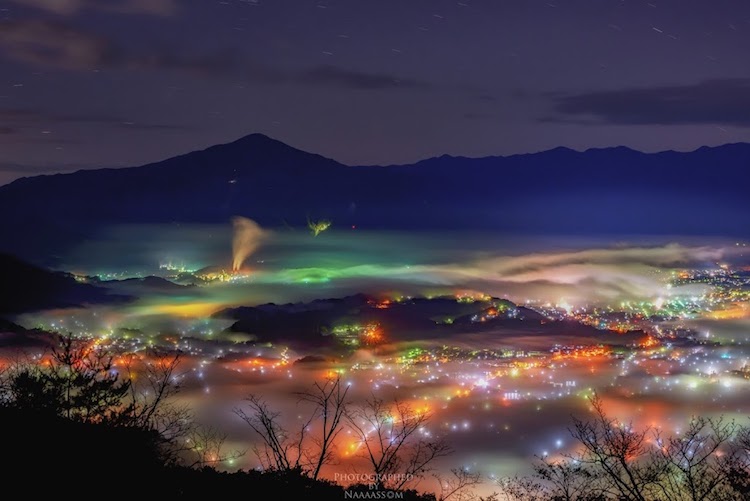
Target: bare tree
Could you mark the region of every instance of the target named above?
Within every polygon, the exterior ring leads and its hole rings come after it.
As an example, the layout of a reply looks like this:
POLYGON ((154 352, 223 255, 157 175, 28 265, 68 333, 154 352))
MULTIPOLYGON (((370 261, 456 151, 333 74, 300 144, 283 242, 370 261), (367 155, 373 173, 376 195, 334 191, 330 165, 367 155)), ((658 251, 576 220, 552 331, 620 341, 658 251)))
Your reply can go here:
POLYGON ((234 408, 234 413, 246 422, 261 439, 262 445, 254 447, 254 451, 260 462, 263 469, 282 471, 295 470, 301 470, 303 461, 302 446, 304 439, 306 426, 309 425, 309 421, 305 423, 297 437, 293 437, 279 422, 280 413, 272 410, 262 398, 256 395, 251 395, 245 399, 249 408, 249 412, 239 408, 234 408))
POLYGON ((324 384, 314 383, 313 389, 299 394, 300 400, 312 404, 314 409, 313 418, 318 420, 320 425, 319 436, 313 436, 312 440, 317 447, 314 451, 312 456, 308 458, 312 468, 311 478, 317 479, 323 466, 333 461, 333 448, 335 440, 343 429, 342 420, 346 413, 347 407, 347 395, 349 387, 341 385, 341 379, 339 377, 326 380, 324 384))
POLYGON ((312 410, 296 432, 290 432, 280 424, 280 413, 273 411, 263 399, 256 395, 251 395, 246 399, 249 411, 237 407, 234 412, 247 423, 260 438, 262 443, 253 449, 263 468, 282 471, 296 470, 315 479, 319 476, 323 466, 332 462, 334 458, 335 440, 342 430, 342 420, 346 412, 348 387, 343 386, 339 377, 322 383, 316 382, 310 390, 298 394, 300 403, 307 404, 312 410))
POLYGON ((183 374, 178 371, 183 357, 179 352, 175 353, 152 350, 142 359, 134 355, 127 356, 124 366, 130 391, 122 414, 121 424, 132 426, 157 432, 160 438, 163 458, 167 464, 180 464, 192 467, 211 466, 222 463, 230 463, 244 455, 244 451, 236 450, 228 452, 223 449, 227 436, 211 426, 203 426, 195 422, 193 414, 188 405, 174 404, 174 396, 181 390, 183 374))
POLYGON ((746 426, 738 426, 731 448, 732 453, 722 457, 722 466, 726 474, 726 481, 729 485, 737 497, 737 499, 750 500, 750 427, 746 426))
POLYGON ((483 479, 481 473, 477 472, 472 472, 464 468, 456 468, 451 470, 451 474, 446 478, 436 474, 433 475, 439 484, 439 490, 436 494, 437 501, 497 501, 497 496, 494 492, 487 497, 482 497, 476 494, 475 488, 482 483, 483 479))
POLYGON ((187 407, 173 404, 172 399, 181 389, 181 383, 182 375, 177 372, 181 361, 181 354, 177 353, 169 355, 153 350, 147 357, 145 362, 135 367, 136 361, 133 356, 129 357, 124 365, 130 384, 129 400, 128 404, 129 416, 132 425, 156 430, 168 439, 183 437, 189 432, 192 420, 192 415, 187 407))
POLYGON ((550 486, 551 498, 557 501, 592 501, 605 499, 600 493, 601 489, 599 485, 600 477, 589 467, 574 459, 562 460, 552 460, 544 455, 538 459, 534 466, 534 472, 536 477, 550 486))
POLYGON ((534 473, 532 477, 515 477, 498 481, 501 489, 507 499, 519 500, 578 501, 602 501, 608 499, 602 492, 596 472, 577 461, 570 459, 552 460, 546 457, 540 457, 534 465, 534 473))
POLYGON ((232 465, 236 459, 244 455, 243 451, 236 450, 230 453, 224 452, 224 446, 227 436, 226 434, 222 433, 214 427, 209 426, 201 427, 194 428, 185 441, 188 445, 187 449, 190 453, 185 463, 188 467, 195 467, 212 466, 223 463, 232 465))
POLYGON ((130 391, 124 413, 123 424, 157 432, 161 440, 163 459, 168 463, 186 465, 192 467, 206 466, 230 462, 242 456, 245 452, 237 450, 230 452, 223 451, 226 436, 212 426, 202 426, 195 422, 190 406, 173 403, 174 397, 181 389, 183 374, 178 371, 183 357, 180 353, 168 353, 153 349, 143 360, 133 355, 128 357, 124 365, 128 378, 130 391))
POLYGON ((720 418, 715 420, 701 417, 693 417, 686 431, 680 435, 663 440, 657 434, 657 443, 660 447, 659 451, 668 464, 669 470, 659 484, 664 498, 670 501, 686 500, 697 501, 709 499, 727 499, 732 493, 727 481, 730 470, 727 466, 731 464, 736 450, 730 450, 729 442, 734 436, 738 426, 733 422, 727 422, 720 418))
POLYGON ((590 467, 599 473, 601 494, 605 496, 613 496, 622 500, 637 501, 649 501, 658 497, 659 483, 668 469, 667 462, 651 453, 654 451, 647 440, 652 430, 648 427, 642 430, 634 430, 631 424, 621 422, 606 415, 600 398, 595 394, 590 400, 596 417, 590 421, 584 421, 574 417, 571 435, 582 445, 582 451, 573 459, 586 467, 590 467))
POLYGON ((406 404, 396 401, 390 406, 382 400, 374 397, 350 413, 347 418, 359 441, 360 454, 368 461, 371 474, 381 486, 391 489, 402 489, 416 482, 432 471, 434 461, 451 453, 451 448, 441 440, 433 440, 424 433, 424 428, 430 417, 429 413, 416 411, 406 404))
POLYGON ((498 484, 505 500, 512 501, 549 501, 555 499, 550 487, 546 484, 531 476, 516 476, 514 477, 499 479, 498 484))
POLYGON ((750 498, 750 429, 726 421, 722 418, 714 419, 698 417, 692 418, 686 430, 681 434, 663 439, 659 431, 648 428, 638 431, 629 426, 606 416, 600 399, 595 395, 591 400, 595 415, 593 420, 587 422, 574 418, 573 437, 577 439, 581 447, 577 453, 559 461, 551 461, 543 458, 535 465, 533 477, 517 477, 500 481, 501 489, 508 499, 571 501, 625 500, 630 501, 738 501, 750 498))

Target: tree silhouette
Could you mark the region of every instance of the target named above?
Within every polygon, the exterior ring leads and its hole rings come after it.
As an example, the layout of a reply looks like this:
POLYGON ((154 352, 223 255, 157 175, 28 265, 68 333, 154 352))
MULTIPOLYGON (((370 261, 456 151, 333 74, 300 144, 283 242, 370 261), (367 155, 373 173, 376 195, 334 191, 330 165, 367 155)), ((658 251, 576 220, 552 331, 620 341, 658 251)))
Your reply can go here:
POLYGON ((474 488, 483 482, 483 478, 480 472, 472 472, 464 468, 456 468, 451 470, 450 474, 446 477, 435 474, 433 475, 437 481, 439 486, 439 490, 436 496, 436 501, 497 501, 497 494, 493 493, 486 497, 481 497, 475 493, 474 488))
POLYGON ((348 387, 343 386, 340 377, 326 380, 323 384, 316 382, 310 390, 297 394, 300 402, 311 407, 310 413, 296 432, 291 432, 283 427, 279 421, 280 413, 273 411, 263 399, 256 395, 250 395, 246 400, 249 410, 237 408, 233 411, 247 423, 260 438, 262 445, 254 447, 255 453, 264 469, 284 471, 298 471, 315 479, 319 477, 322 467, 332 462, 336 438, 342 430, 342 420, 346 412, 348 387))
POLYGON ((298 394, 301 401, 311 404, 315 410, 313 415, 319 422, 319 434, 312 438, 317 448, 312 455, 308 457, 308 461, 312 466, 312 478, 317 480, 323 466, 333 461, 333 449, 335 441, 342 430, 342 420, 347 410, 347 400, 348 386, 343 386, 339 376, 334 379, 328 379, 322 384, 315 382, 312 389, 298 394))
POLYGON ((591 400, 595 415, 594 419, 589 421, 573 418, 572 436, 582 445, 582 452, 574 459, 579 463, 590 467, 599 473, 598 478, 601 484, 598 488, 606 494, 618 496, 623 499, 638 501, 645 501, 653 499, 660 480, 667 470, 667 463, 655 455, 647 439, 652 429, 634 430, 631 423, 623 423, 606 415, 600 397, 594 395, 591 400))
POLYGON ((358 438, 360 455, 367 460, 371 474, 382 487, 389 489, 402 489, 414 484, 433 470, 435 460, 450 454, 452 450, 444 441, 427 436, 424 428, 431 415, 426 411, 416 410, 406 404, 397 401, 390 406, 383 400, 374 397, 355 409, 347 417, 350 425, 358 438))
POLYGON ((19 367, 6 376, 7 380, 4 385, 6 393, 4 400, 8 406, 20 409, 36 410, 62 416, 68 419, 85 422, 119 422, 127 413, 129 409, 122 405, 123 399, 130 389, 130 381, 120 379, 113 366, 113 357, 105 351, 89 344, 76 341, 70 336, 60 336, 59 345, 53 348, 49 356, 39 364, 19 367))
POLYGON ((580 449, 576 453, 554 461, 544 457, 537 460, 532 477, 516 477, 499 481, 501 490, 508 499, 568 501, 735 501, 746 500, 750 491, 750 428, 720 419, 693 417, 684 431, 680 435, 663 438, 661 431, 648 427, 637 431, 631 425, 606 416, 601 398, 595 394, 591 399, 594 415, 592 420, 573 419, 572 435, 578 443, 580 449))
POLYGON ((739 449, 730 447, 730 442, 737 432, 738 427, 733 421, 727 422, 722 418, 716 420, 700 417, 693 417, 690 422, 687 429, 679 436, 670 437, 664 440, 657 436, 657 442, 662 459, 667 463, 668 471, 659 485, 665 499, 683 499, 693 501, 712 499, 731 499, 733 489, 727 481, 731 475, 732 466, 739 455, 739 449))

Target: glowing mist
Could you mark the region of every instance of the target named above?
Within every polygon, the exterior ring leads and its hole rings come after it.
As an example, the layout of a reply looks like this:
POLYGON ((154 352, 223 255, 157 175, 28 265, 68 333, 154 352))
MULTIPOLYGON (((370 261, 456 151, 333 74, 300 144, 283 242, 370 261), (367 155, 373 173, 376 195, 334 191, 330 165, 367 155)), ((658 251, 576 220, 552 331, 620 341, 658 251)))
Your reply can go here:
POLYGON ((258 248, 266 234, 266 233, 255 221, 239 216, 235 216, 232 220, 234 229, 233 246, 232 245, 233 255, 233 271, 240 270, 245 260, 258 248))

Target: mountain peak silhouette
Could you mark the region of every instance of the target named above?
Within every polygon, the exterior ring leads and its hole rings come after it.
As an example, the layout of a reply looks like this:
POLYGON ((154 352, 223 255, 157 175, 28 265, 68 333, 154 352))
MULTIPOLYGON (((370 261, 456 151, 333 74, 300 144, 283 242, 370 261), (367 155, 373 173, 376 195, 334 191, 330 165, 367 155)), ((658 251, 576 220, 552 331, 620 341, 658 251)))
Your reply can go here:
POLYGON ((112 224, 226 223, 235 215, 250 217, 265 227, 306 227, 308 218, 332 220, 335 228, 442 229, 480 229, 531 234, 612 234, 735 235, 743 233, 750 211, 745 188, 750 182, 750 144, 737 144, 699 149, 693 152, 642 153, 625 147, 592 149, 580 152, 561 147, 545 152, 498 157, 470 158, 444 155, 406 166, 347 166, 328 158, 298 149, 263 134, 253 133, 230 142, 139 167, 103 169, 21 179, 0 188, 0 213, 13 216, 0 219, 0 248, 26 257, 29 250, 49 253, 112 224))
POLYGON ((255 133, 248 134, 228 143, 215 146, 232 146, 253 149, 269 149, 274 148, 301 151, 281 141, 261 133, 255 133))

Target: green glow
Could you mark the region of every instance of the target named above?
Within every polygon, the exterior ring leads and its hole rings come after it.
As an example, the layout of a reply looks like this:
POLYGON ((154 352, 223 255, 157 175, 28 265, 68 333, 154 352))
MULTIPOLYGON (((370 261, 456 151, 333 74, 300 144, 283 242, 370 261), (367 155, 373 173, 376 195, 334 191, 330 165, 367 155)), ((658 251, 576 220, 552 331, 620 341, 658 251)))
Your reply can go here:
POLYGON ((331 226, 332 222, 328 220, 323 220, 314 221, 308 219, 308 227, 313 235, 313 236, 317 236, 321 233, 326 230, 331 226))

